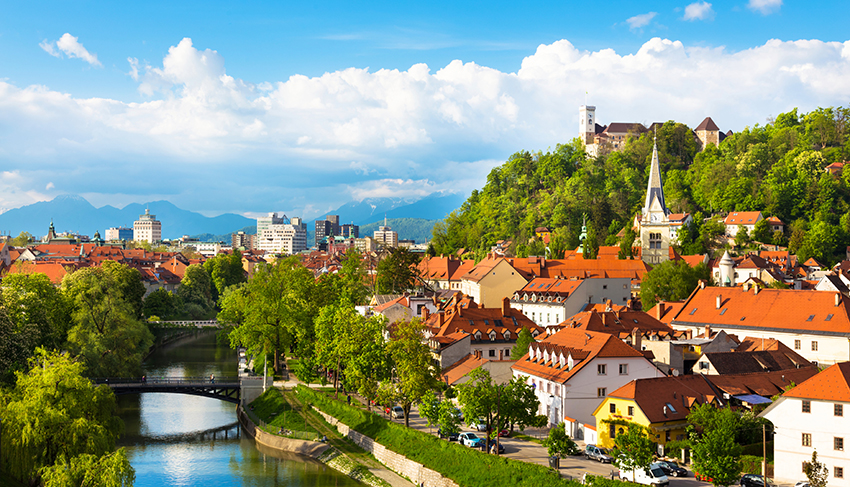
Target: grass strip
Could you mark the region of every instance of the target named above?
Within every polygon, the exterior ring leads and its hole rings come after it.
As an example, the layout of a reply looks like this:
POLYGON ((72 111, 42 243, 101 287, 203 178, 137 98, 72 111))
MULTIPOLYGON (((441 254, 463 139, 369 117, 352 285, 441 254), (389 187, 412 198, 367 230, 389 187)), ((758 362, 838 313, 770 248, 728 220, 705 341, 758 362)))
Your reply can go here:
POLYGON ((260 396, 251 403, 249 407, 250 411, 267 424, 265 431, 276 434, 282 429, 311 433, 318 435, 318 431, 306 422, 303 416, 297 411, 293 407, 285 398, 283 392, 276 388, 269 388, 260 396))
POLYGON ((300 384, 295 391, 298 398, 305 404, 311 404, 344 423, 356 431, 372 438, 389 449, 425 466, 453 480, 463 487, 490 487, 494 485, 505 485, 535 487, 564 486, 577 487, 582 484, 561 478, 558 473, 546 467, 488 454, 452 443, 413 429, 383 419, 380 415, 349 406, 300 384))

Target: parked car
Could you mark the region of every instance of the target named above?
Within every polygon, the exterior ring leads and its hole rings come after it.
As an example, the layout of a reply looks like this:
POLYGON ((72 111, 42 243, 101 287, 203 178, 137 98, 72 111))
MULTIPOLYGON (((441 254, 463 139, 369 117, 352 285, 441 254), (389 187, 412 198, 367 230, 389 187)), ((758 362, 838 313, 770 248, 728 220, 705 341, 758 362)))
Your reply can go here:
POLYGON ((441 429, 438 429, 438 436, 441 438, 447 438, 449 442, 450 441, 457 441, 458 439, 458 434, 457 432, 453 432, 448 434, 447 435, 443 433, 441 429))
POLYGON ((765 479, 762 475, 754 474, 747 474, 742 476, 739 482, 742 487, 772 487, 776 485, 769 479, 765 479))
POLYGON ((464 416, 462 412, 459 408, 454 408, 453 413, 453 414, 458 421, 461 422, 464 420, 464 416))
POLYGON ((666 461, 662 460, 654 463, 653 465, 658 465, 667 476, 684 477, 688 475, 688 471, 674 462, 666 461))
POLYGON ((599 447, 593 444, 587 444, 584 453, 585 457, 589 459, 598 461, 602 463, 611 463, 613 459, 609 454, 608 450, 604 448, 599 447))
POLYGON ((464 432, 459 435, 459 443, 465 446, 476 448, 480 448, 483 444, 483 439, 478 437, 475 433, 468 432, 464 432))
POLYGON ((486 421, 482 418, 479 418, 469 426, 479 432, 488 430, 486 421))
POLYGON ((504 429, 500 431, 498 436, 501 437, 509 437, 510 435, 510 431, 506 429, 504 429))
POLYGON ((621 479, 655 487, 667 487, 669 484, 669 478, 666 476, 661 468, 654 464, 650 466, 648 474, 643 468, 638 468, 633 471, 631 470, 620 470, 620 476, 621 479))
POLYGON ((809 481, 807 480, 801 480, 803 481, 798 481, 795 485, 795 487, 810 487, 809 481))
POLYGON ((405 417, 403 408, 399 406, 394 406, 391 411, 392 417, 394 419, 402 419, 405 417))
MULTIPOLYGON (((490 440, 490 444, 488 449, 489 453, 494 454, 497 448, 497 442, 494 440, 490 440)), ((505 449, 504 445, 499 442, 498 445, 498 452, 499 454, 503 454, 505 453, 505 449)))

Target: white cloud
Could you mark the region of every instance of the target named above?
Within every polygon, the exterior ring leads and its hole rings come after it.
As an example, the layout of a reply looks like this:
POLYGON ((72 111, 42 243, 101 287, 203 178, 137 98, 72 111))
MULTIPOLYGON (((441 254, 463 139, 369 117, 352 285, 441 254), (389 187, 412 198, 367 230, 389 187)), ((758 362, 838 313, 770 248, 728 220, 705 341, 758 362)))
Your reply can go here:
POLYGON ((748 6, 751 10, 760 12, 763 15, 767 15, 779 10, 783 4, 783 0, 749 0, 747 7, 748 6))
POLYGON ((48 182, 45 188, 45 190, 51 190, 55 188, 55 186, 53 182, 48 182))
POLYGON ((709 20, 713 19, 715 14, 712 8, 712 4, 704 1, 699 1, 690 4, 685 7, 683 19, 691 21, 698 20, 709 20))
POLYGON ((70 58, 79 58, 93 66, 102 67, 102 65, 95 54, 90 53, 78 40, 78 38, 73 36, 68 33, 64 33, 56 43, 46 41, 46 39, 39 44, 40 47, 52 56, 61 57, 60 51, 70 58))
POLYGON ((128 57, 127 60, 130 65, 130 72, 126 73, 135 81, 139 81, 139 63, 137 58, 128 57))
POLYGON ((737 53, 723 48, 688 47, 678 41, 652 38, 635 53, 618 53, 611 49, 584 52, 565 40, 539 46, 515 72, 504 72, 469 62, 454 61, 436 71, 421 63, 404 70, 350 68, 313 77, 295 75, 281 81, 247 82, 226 71, 224 58, 214 50, 195 48, 187 38, 171 48, 159 67, 128 61, 147 100, 141 103, 99 98, 79 98, 41 86, 19 87, 0 79, 0 157, 9 171, 17 171, 22 181, 0 198, 0 206, 7 207, 33 202, 27 191, 60 180, 63 191, 82 194, 103 204, 119 193, 126 200, 148 201, 147 195, 162 195, 188 208, 267 212, 269 208, 297 208, 326 211, 325 206, 371 195, 415 196, 436 190, 468 191, 482 185, 490 168, 518 150, 545 149, 571 140, 578 132, 576 112, 588 91, 600 122, 676 120, 694 126, 709 114, 723 130, 737 130, 798 106, 803 113, 819 106, 848 105, 850 96, 850 42, 772 41, 737 53), (99 199, 92 197, 91 181, 110 190, 99 199))
POLYGON ((648 25, 651 21, 657 14, 657 12, 648 12, 648 13, 636 15, 627 19, 626 22, 629 26, 630 29, 634 30, 639 29, 648 25))

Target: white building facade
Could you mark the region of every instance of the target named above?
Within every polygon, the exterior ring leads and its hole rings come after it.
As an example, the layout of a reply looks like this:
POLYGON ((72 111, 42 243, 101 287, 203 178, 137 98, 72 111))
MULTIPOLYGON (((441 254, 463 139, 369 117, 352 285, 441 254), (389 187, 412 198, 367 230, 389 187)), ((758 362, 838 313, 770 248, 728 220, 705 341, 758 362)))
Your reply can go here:
POLYGON ((133 231, 133 240, 138 241, 145 241, 152 244, 160 242, 162 239, 162 235, 161 222, 156 219, 155 215, 150 214, 149 209, 145 209, 145 214, 139 216, 139 220, 134 222, 133 231))

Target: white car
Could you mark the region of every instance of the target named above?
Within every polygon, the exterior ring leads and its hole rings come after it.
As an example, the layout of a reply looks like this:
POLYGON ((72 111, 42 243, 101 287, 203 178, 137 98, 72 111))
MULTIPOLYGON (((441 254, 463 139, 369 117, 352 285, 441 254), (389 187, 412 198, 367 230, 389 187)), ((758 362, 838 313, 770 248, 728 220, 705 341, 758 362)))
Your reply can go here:
POLYGON ((471 447, 480 448, 484 441, 474 433, 469 432, 465 432, 460 434, 459 439, 459 443, 465 446, 471 447))
POLYGON ((392 417, 394 419, 403 419, 404 417, 404 412, 403 408, 399 406, 394 406, 391 411, 392 417))
POLYGON ((649 468, 649 475, 643 468, 639 468, 633 471, 629 470, 620 470, 620 479, 642 484, 656 487, 667 487, 669 484, 669 480, 660 467, 656 465, 651 465, 649 468))

